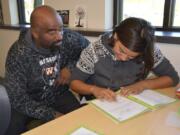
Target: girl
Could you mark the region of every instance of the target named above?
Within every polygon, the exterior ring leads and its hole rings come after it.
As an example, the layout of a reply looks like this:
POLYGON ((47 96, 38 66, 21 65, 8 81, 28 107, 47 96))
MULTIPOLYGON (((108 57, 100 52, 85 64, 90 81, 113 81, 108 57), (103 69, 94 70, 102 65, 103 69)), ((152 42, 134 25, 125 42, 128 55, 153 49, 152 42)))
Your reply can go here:
POLYGON ((72 74, 71 83, 70 85, 71 89, 80 94, 89 95, 87 98, 97 98, 109 100, 116 100, 115 92, 121 88, 121 94, 125 96, 132 94, 137 94, 141 92, 146 89, 154 89, 167 87, 174 86, 179 82, 179 78, 177 73, 173 67, 156 46, 154 46, 154 29, 146 20, 138 18, 131 17, 123 21, 114 29, 112 33, 108 33, 101 36, 99 40, 94 43, 90 44, 81 54, 81 56, 72 74), (151 70, 157 77, 152 79, 145 79, 151 70))

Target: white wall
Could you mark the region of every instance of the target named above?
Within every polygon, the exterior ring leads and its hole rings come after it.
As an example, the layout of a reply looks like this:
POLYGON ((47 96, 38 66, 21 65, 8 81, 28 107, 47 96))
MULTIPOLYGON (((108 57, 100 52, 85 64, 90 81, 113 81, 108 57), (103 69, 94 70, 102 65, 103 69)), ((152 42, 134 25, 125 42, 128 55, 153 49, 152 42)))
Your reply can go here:
POLYGON ((104 23, 105 21, 105 28, 112 28, 113 24, 113 4, 112 0, 105 0, 105 9, 104 10, 105 14, 105 18, 104 23))
MULTIPOLYGON (((103 30, 108 29, 112 29, 113 23, 113 1, 111 0, 44 0, 44 3, 45 5, 49 5, 53 7, 57 10, 68 10, 70 11, 69 22, 69 27, 74 27, 75 25, 75 10, 77 7, 78 6, 83 6, 86 10, 86 28, 90 29, 103 30)), ((18 18, 17 5, 17 0, 2 0, 2 5, 4 21, 5 24, 18 24, 19 22, 18 18)))
POLYGON ((57 10, 61 9, 62 10, 70 10, 70 27, 74 27, 75 13, 75 8, 80 5, 84 6, 86 8, 87 12, 87 28, 96 29, 111 29, 112 27, 113 5, 113 1, 111 0, 44 0, 44 4, 47 5, 49 5, 53 7, 57 10))
POLYGON ((178 44, 169 44, 161 43, 157 43, 157 44, 160 48, 162 52, 170 61, 174 66, 176 70, 177 70, 179 75, 180 75, 180 59, 179 61, 180 53, 180 45, 178 44))
POLYGON ((10 10, 9 1, 10 0, 1 0, 2 4, 2 10, 3 16, 4 24, 11 24, 10 10))
POLYGON ((17 24, 19 23, 18 16, 17 5, 17 1, 15 0, 1 0, 2 2, 2 8, 3 14, 4 24, 17 24))
POLYGON ((4 77, 2 76, 4 76, 5 68, 5 62, 7 53, 9 48, 15 40, 17 40, 19 33, 19 31, 11 30, 6 30, 0 29, 0 76, 4 77))
POLYGON ((9 5, 11 17, 10 20, 11 18, 11 23, 9 24, 19 24, 18 14, 17 1, 13 0, 9 0, 9 5))

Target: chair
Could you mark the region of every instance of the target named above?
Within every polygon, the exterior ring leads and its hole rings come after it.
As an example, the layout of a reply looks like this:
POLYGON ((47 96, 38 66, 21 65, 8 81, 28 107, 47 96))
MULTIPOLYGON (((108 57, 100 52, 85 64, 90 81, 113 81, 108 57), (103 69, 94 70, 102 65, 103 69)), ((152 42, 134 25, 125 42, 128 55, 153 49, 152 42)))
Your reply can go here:
POLYGON ((11 114, 11 107, 8 95, 4 86, 0 85, 0 135, 4 135, 9 125, 11 114))

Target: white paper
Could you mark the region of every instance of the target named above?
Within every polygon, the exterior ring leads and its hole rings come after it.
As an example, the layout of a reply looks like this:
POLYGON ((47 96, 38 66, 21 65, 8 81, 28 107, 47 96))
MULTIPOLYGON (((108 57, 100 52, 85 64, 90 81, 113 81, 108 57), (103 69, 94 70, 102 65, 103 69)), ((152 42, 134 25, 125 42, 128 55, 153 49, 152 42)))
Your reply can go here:
POLYGON ((145 111, 146 109, 147 111, 147 107, 144 106, 128 99, 124 97, 120 96, 117 96, 117 101, 111 102, 107 101, 103 101, 98 99, 92 101, 93 103, 94 104, 116 119, 120 121, 123 121, 128 119, 140 113, 145 111))
POLYGON ((167 119, 166 120, 166 125, 167 125, 171 127, 173 127, 180 128, 180 116, 176 113, 178 112, 170 112, 168 115, 167 119))
POLYGON ((69 135, 99 135, 94 132, 86 128, 82 127, 79 128, 69 135))
POLYGON ((147 103, 152 106, 164 104, 167 104, 175 101, 175 99, 164 95, 159 93, 152 90, 144 90, 144 91, 137 95, 130 95, 132 96, 146 103, 147 103))

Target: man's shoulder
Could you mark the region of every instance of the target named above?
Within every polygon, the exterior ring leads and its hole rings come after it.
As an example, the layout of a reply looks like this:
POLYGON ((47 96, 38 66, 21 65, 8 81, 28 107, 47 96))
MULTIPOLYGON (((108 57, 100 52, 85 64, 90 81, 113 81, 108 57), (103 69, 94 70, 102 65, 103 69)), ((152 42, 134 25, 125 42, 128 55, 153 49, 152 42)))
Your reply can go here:
POLYGON ((89 40, 87 39, 81 34, 75 31, 71 30, 67 28, 64 28, 64 38, 67 38, 65 39, 69 38, 80 39, 84 39, 89 40))
POLYGON ((79 33, 69 29, 64 29, 63 41, 63 45, 67 46, 71 46, 76 47, 84 48, 88 46, 90 42, 89 40, 79 33))
POLYGON ((27 56, 29 51, 30 53, 30 49, 27 44, 23 41, 19 39, 15 41, 9 49, 8 53, 9 55, 13 55, 17 57, 19 56, 23 56, 23 58, 26 54, 27 56))

